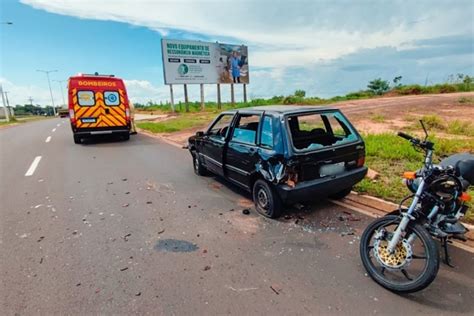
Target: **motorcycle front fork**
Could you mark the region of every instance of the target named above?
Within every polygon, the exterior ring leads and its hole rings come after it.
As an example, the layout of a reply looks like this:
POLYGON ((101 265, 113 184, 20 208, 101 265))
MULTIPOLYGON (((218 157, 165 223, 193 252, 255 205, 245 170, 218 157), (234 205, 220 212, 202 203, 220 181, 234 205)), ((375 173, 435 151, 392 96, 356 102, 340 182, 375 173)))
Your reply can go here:
MULTIPOLYGON (((389 242, 387 249, 390 253, 394 253, 395 248, 399 242, 403 233, 405 232, 408 225, 410 221, 414 219, 412 215, 416 208, 420 199, 422 193, 424 189, 425 183, 423 179, 422 179, 419 185, 414 198, 407 212, 402 214, 402 219, 400 223, 394 232, 392 239, 389 242)), ((414 240, 415 237, 409 236, 410 239, 414 240)), ((410 234, 413 235, 415 234, 410 234)))

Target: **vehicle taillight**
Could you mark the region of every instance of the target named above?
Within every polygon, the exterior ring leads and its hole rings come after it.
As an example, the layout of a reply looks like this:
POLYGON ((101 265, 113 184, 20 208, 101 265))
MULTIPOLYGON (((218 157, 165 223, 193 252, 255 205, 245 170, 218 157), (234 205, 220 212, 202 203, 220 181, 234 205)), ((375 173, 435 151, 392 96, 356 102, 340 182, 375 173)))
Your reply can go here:
POLYGON ((364 166, 365 162, 365 156, 362 156, 358 158, 357 161, 357 167, 361 167, 364 166))
POLYGON ((129 121, 130 121, 130 109, 128 108, 126 108, 125 112, 126 116, 126 120, 129 121))
POLYGON ((75 114, 73 109, 69 109, 69 116, 72 123, 75 123, 75 114))

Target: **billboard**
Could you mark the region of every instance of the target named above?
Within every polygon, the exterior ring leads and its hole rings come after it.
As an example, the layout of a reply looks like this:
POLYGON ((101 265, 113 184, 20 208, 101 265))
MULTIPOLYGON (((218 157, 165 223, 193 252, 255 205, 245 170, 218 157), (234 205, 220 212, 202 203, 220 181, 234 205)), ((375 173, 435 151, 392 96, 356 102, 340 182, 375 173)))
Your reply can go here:
POLYGON ((162 39, 162 48, 164 79, 165 84, 212 84, 249 83, 248 54, 248 47, 244 45, 237 45, 196 41, 178 40, 162 39))

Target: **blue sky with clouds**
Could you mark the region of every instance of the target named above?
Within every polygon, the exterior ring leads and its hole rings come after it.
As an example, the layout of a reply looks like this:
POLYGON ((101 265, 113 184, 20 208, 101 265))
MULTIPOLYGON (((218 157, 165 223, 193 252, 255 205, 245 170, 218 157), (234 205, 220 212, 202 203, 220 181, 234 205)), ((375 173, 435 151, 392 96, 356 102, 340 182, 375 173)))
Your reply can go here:
MULTIPOLYGON (((1 25, 1 59, 0 80, 9 94, 11 104, 25 103, 30 95, 38 104, 50 103, 45 75, 35 69, 58 69, 51 77, 56 80, 65 80, 71 75, 81 72, 112 73, 126 80, 132 101, 144 103, 148 100, 165 101, 169 98, 168 89, 163 83, 160 43, 161 37, 244 43, 249 46, 250 82, 248 89, 251 98, 288 94, 297 89, 305 89, 309 95, 324 97, 339 95, 364 88, 369 80, 378 77, 390 80, 399 75, 403 76, 403 83, 444 83, 451 74, 462 73, 474 75, 474 2, 470 1, 318 1, 243 0, 239 1, 216 0, 206 1, 177 0, 173 1, 129 0, 106 1, 102 0, 1 0, 0 21, 13 21, 13 25, 1 25)), ((61 99, 59 83, 53 81, 53 92, 57 100, 61 99)), ((215 98, 215 86, 206 86, 207 98, 215 98)), ((198 99, 199 88, 194 86, 190 88, 191 97, 198 99)), ((178 99, 183 97, 181 89, 177 89, 178 99)), ((224 89, 224 98, 228 97, 228 89, 224 89)))

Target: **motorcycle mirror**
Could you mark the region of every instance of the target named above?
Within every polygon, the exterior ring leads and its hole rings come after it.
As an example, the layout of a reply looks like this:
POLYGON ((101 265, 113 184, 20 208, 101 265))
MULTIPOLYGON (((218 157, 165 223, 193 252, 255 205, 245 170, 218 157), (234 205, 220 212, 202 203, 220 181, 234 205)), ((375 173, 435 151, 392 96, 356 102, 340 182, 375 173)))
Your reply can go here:
POLYGON ((425 137, 424 141, 426 141, 428 137, 428 133, 423 121, 424 120, 420 120, 420 123, 424 131, 425 135, 425 137))

